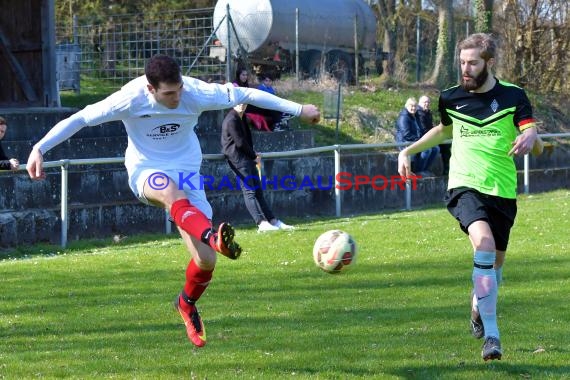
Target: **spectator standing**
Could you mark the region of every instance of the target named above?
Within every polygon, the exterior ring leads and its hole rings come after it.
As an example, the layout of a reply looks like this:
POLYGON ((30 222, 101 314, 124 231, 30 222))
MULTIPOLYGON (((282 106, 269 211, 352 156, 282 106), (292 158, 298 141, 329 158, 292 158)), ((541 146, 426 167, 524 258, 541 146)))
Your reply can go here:
POLYGON ((251 132, 249 128, 243 119, 247 104, 240 104, 231 109, 223 120, 221 138, 222 152, 225 156, 230 167, 240 181, 246 207, 258 227, 258 232, 285 230, 291 230, 295 227, 290 226, 275 218, 273 213, 266 201, 263 194, 263 186, 259 177, 258 166, 261 162, 261 157, 255 152, 251 132))
MULTIPOLYGON (((408 98, 396 121, 396 143, 412 143, 418 141, 422 136, 422 130, 416 118, 417 103, 415 98, 408 98)), ((438 153, 438 147, 433 147, 417 154, 412 157, 412 170, 417 174, 423 176, 433 176, 429 169, 438 153)))
MULTIPOLYGON (((5 153, 0 142, 0 170, 14 170, 12 171, 18 170, 19 166, 19 160, 15 158, 9 158, 5 153)), ((0 141, 4 138, 7 130, 7 122, 4 118, 0 116, 0 141)))

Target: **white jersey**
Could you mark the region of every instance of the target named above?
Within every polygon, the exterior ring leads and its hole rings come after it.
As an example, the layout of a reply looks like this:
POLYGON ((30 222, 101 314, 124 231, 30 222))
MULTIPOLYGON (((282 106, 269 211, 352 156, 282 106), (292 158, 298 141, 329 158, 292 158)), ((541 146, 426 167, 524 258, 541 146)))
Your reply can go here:
POLYGON ((148 82, 144 75, 128 83, 120 90, 101 101, 89 106, 57 124, 35 145, 42 153, 46 153, 49 149, 66 140, 83 127, 94 126, 107 122, 120 120, 124 123, 128 137, 128 144, 125 156, 125 165, 130 176, 136 171, 147 169, 170 171, 193 171, 198 172, 202 161, 201 147, 194 129, 202 112, 209 110, 227 109, 242 103, 250 104, 299 116, 302 106, 298 104, 252 88, 236 87, 231 84, 224 85, 207 83, 194 78, 183 77, 183 88, 179 105, 176 109, 170 109, 158 103, 147 88, 148 82))

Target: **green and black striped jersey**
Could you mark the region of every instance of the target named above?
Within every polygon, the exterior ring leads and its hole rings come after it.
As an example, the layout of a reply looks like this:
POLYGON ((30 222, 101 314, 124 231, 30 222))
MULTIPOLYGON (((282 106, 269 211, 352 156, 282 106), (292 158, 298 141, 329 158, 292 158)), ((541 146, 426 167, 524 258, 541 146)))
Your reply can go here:
POLYGON ((531 104, 523 89, 507 82, 497 80, 496 86, 486 93, 467 92, 460 86, 453 87, 442 92, 439 99, 439 109, 442 125, 453 125, 453 139, 448 188, 469 187, 482 193, 512 199, 516 198, 517 174, 513 157, 508 155, 520 128, 524 129, 534 124, 531 104))

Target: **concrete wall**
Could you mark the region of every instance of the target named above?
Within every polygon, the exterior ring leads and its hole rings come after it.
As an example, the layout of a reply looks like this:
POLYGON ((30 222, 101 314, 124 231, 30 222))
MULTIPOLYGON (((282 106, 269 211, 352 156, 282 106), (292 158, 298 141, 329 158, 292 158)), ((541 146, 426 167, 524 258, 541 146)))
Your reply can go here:
MULTIPOLYGON (((68 240, 86 238, 110 238, 114 235, 130 235, 143 232, 164 232, 165 216, 163 210, 141 204, 134 198, 127 185, 127 177, 123 167, 107 165, 106 167, 72 167, 69 177, 69 187, 68 199, 70 210, 68 240)), ((1 174, 0 180, 0 246, 13 246, 38 242, 50 242, 56 244, 60 243, 60 176, 58 170, 51 170, 46 181, 33 182, 24 174, 1 174)), ((331 155, 324 156, 271 160, 266 160, 263 174, 271 181, 277 181, 279 189, 273 189, 270 183, 264 194, 277 216, 284 219, 326 216, 331 217, 335 215, 334 188, 326 189, 330 183, 328 179, 334 172, 334 163, 331 155), (289 190, 281 188, 281 179, 286 176, 294 176, 297 182, 289 190), (307 175, 312 185, 299 187, 307 175), (322 179, 319 186, 317 181, 320 175, 322 179)), ((224 176, 235 179, 223 161, 205 162, 202 174, 216 178, 212 189, 207 189, 208 197, 214 209, 214 223, 226 220, 234 223, 252 226, 252 221, 245 208, 241 192, 232 185, 220 185, 224 176)), ((398 188, 391 190, 376 190, 368 185, 357 190, 354 185, 349 190, 341 191, 343 216, 401 209, 405 208, 405 192, 398 188)), ((342 170, 353 175, 383 175, 389 178, 396 170, 396 154, 364 153, 349 155, 345 153, 342 157, 342 170)), ((442 204, 447 181, 443 176, 418 180, 418 187, 412 194, 412 208, 435 204, 442 204)), ((531 171, 531 192, 545 191, 557 188, 569 188, 570 178, 570 167, 536 170, 531 171)), ((522 193, 522 172, 519 177, 519 189, 522 193)))
MULTIPOLYGON (((163 232, 165 224, 164 210, 143 205, 136 200, 127 185, 127 175, 122 165, 70 166, 68 199, 69 207, 69 240, 94 237, 105 238, 115 235, 129 235, 144 232, 163 232)), ((46 181, 32 182, 25 173, 0 172, 0 247, 7 247, 44 242, 59 244, 61 232, 60 209, 60 171, 56 168, 49 169, 46 181)), ((298 183, 292 190, 267 188, 265 195, 276 215, 284 219, 335 215, 334 189, 326 189, 330 177, 334 172, 333 152, 317 156, 269 160, 264 160, 264 174, 271 182, 276 177, 278 182, 286 176, 293 176, 298 183), (309 186, 299 187, 304 178, 309 178, 315 190, 309 186), (317 181, 322 178, 320 189, 317 181)), ((127 142, 121 123, 109 123, 102 126, 84 129, 67 142, 46 154, 46 161, 70 158, 122 157, 127 142)), ((8 137, 2 142, 5 150, 25 162, 31 146, 60 119, 74 110, 61 110, 55 117, 53 112, 1 112, 9 121, 8 137)), ((226 220, 250 226, 254 223, 245 208, 241 192, 219 185, 224 177, 235 178, 224 161, 204 162, 202 174, 216 178, 213 189, 206 191, 213 207, 215 223, 226 220)), ((341 191, 343 216, 405 208, 405 195, 403 189, 377 190, 367 185, 359 189, 353 188, 341 191)), ((570 155, 566 149, 557 149, 538 158, 531 158, 531 192, 536 192, 570 187, 570 155)), ((345 150, 342 154, 341 170, 354 175, 383 175, 387 177, 396 174, 396 153, 364 152, 351 153, 345 150)), ((281 151, 311 147, 314 143, 311 131, 255 133, 256 145, 260 151, 281 151)), ((435 177, 421 180, 412 195, 412 208, 442 203, 446 185, 445 177, 435 177)), ((203 115, 197 130, 205 153, 219 153, 219 134, 215 132, 224 113, 215 112, 203 115)), ((523 191, 523 177, 519 174, 519 192, 523 191)), ((522 170, 522 159, 517 159, 517 166, 522 170)), ((437 175, 441 169, 437 164, 434 169, 437 175)))
MULTIPOLYGON (((128 187, 126 173, 122 164, 74 167, 70 167, 68 200, 69 206, 69 227, 68 236, 70 240, 89 237, 102 237, 114 234, 164 231, 164 211, 139 204, 128 187)), ((59 243, 61 234, 60 219, 60 173, 57 168, 48 170, 48 179, 40 182, 32 182, 25 173, 0 172, 0 247, 39 242, 59 243)), ((0 115, 6 118, 9 128, 2 142, 3 148, 9 157, 15 157, 25 164, 32 146, 58 122, 78 110, 69 108, 50 109, 42 108, 0 109, 0 115)), ((127 144, 127 138, 122 122, 112 122, 97 126, 84 128, 71 138, 45 154, 44 161, 56 161, 62 159, 96 158, 103 157, 123 157, 127 144)), ((278 151, 307 148, 314 146, 313 132, 304 130, 296 130, 291 132, 269 133, 254 132, 254 142, 260 151, 278 151)), ((202 114, 196 129, 204 153, 220 154, 220 131, 224 111, 213 111, 202 114)), ((219 173, 228 171, 226 164, 218 161, 215 171, 219 173)))

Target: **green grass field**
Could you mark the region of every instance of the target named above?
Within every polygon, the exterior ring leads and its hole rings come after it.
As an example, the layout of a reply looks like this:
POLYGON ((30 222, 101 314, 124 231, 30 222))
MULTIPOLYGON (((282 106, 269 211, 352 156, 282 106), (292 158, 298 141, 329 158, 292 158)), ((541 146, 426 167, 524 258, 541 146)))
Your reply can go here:
POLYGON ((336 219, 297 221, 298 230, 288 233, 258 234, 252 227, 238 226, 238 241, 247 249, 237 262, 220 257, 214 279, 199 304, 208 335, 208 346, 197 350, 187 340, 182 322, 170 304, 182 286, 188 257, 179 238, 172 236, 129 237, 118 244, 100 241, 73 243, 64 251, 44 246, 29 247, 25 256, 0 260, 1 293, 0 298, 0 379, 63 378, 88 379, 474 379, 570 379, 570 283, 569 190, 519 197, 519 213, 512 235, 499 296, 499 321, 504 352, 503 360, 485 363, 480 357, 481 342, 470 337, 468 326, 472 260, 470 244, 443 206, 411 212, 401 212, 336 219), (351 270, 334 276, 321 271, 312 263, 312 244, 320 233, 337 227, 351 233, 360 246, 358 262, 351 270))

